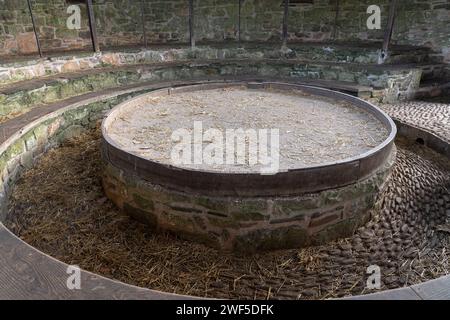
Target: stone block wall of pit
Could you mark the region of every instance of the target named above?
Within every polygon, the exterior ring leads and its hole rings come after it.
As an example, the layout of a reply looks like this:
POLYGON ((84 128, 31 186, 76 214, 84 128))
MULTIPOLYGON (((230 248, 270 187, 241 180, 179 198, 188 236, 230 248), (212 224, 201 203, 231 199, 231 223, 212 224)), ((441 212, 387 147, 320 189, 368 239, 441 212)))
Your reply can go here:
POLYGON ((395 160, 395 150, 393 150, 389 158, 372 176, 357 183, 346 187, 332 189, 321 192, 290 197, 217 197, 177 192, 148 182, 109 163, 105 164, 103 184, 107 197, 127 213, 142 222, 159 231, 169 231, 183 238, 205 244, 219 249, 242 252, 288 248, 295 248, 323 244, 336 239, 352 235, 357 228, 365 224, 371 217, 371 209, 376 207, 378 194, 382 191, 389 176, 391 168, 395 160))

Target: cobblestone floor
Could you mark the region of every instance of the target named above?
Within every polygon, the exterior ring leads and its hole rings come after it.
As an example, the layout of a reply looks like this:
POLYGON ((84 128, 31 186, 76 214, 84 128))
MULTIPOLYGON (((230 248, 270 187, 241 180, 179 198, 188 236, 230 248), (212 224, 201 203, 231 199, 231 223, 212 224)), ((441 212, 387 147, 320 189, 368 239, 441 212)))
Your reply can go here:
POLYGON ((433 99, 436 101, 413 101, 395 104, 386 104, 379 106, 392 117, 397 119, 407 124, 412 125, 430 132, 434 133, 448 142, 450 142, 450 101, 446 101, 446 97, 440 97, 442 98, 433 99))

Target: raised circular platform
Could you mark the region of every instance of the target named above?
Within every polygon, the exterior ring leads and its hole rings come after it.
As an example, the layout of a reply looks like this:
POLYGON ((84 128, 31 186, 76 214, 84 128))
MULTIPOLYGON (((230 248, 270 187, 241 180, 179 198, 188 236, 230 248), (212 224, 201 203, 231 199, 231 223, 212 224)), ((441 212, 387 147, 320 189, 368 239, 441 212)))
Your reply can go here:
POLYGON ((376 107, 355 97, 320 88, 280 83, 224 83, 192 86, 158 91, 135 98, 114 108, 103 122, 104 154, 105 164, 104 187, 109 198, 130 214, 159 229, 171 231, 183 237, 228 250, 252 250, 297 247, 323 243, 336 238, 350 235, 370 217, 370 210, 375 204, 378 192, 382 189, 395 158, 394 138, 396 133, 396 126, 389 117, 376 107), (236 166, 189 165, 170 162, 171 135, 176 128, 192 127, 192 121, 200 120, 208 128, 219 130, 244 128, 249 125, 280 129, 280 170, 273 174, 261 171, 257 164, 253 169, 247 164, 236 166), (283 102, 272 115, 269 110, 276 101, 283 102), (323 142, 322 146, 314 146, 311 141, 315 137, 323 142), (197 105, 189 105, 195 97, 197 105), (345 141, 339 147, 339 137, 345 141), (288 120, 287 114, 295 115, 288 120), (180 104, 188 104, 184 109, 180 104), (262 103, 251 103, 258 100, 262 103))
POLYGON ((246 148, 268 147, 262 153, 271 158, 270 138, 276 138, 280 156, 276 167, 277 171, 285 171, 307 167, 329 164, 366 153, 386 139, 389 134, 381 122, 372 115, 347 102, 311 95, 298 90, 280 90, 268 88, 257 89, 248 89, 247 85, 231 84, 217 88, 193 87, 193 91, 176 94, 156 93, 128 104, 113 114, 114 121, 110 121, 107 130, 108 137, 122 149, 154 162, 202 171, 208 171, 220 173, 257 173, 271 169, 259 161, 259 154, 246 154, 246 148), (183 149, 188 143, 190 148, 196 142, 203 152, 195 163, 193 148, 183 149), (172 149, 186 152, 186 159, 172 159, 172 149), (193 141, 195 133, 200 141, 193 141))

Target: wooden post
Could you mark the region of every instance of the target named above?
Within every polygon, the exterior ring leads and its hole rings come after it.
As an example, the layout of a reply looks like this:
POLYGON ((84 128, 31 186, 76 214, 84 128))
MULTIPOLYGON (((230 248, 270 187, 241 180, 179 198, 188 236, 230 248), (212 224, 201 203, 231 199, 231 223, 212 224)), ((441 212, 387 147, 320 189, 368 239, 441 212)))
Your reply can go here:
POLYGON ((338 26, 339 16, 339 0, 334 0, 336 1, 335 8, 335 13, 334 26, 332 38, 335 39, 336 39, 338 26))
POLYGON ((242 1, 244 0, 238 0, 238 40, 239 48, 241 45, 241 19, 242 1))
POLYGON ((92 0, 87 0, 87 7, 89 22, 90 31, 91 35, 92 43, 94 52, 98 52, 100 51, 97 38, 97 34, 95 20, 93 9, 92 0))
POLYGON ((143 40, 145 48, 147 48, 148 43, 147 42, 146 27, 145 10, 145 0, 141 0, 141 16, 142 24, 143 40))
POLYGON ((194 24, 194 0, 189 0, 189 26, 190 38, 190 42, 191 48, 193 48, 195 47, 195 43, 194 24))
POLYGON ((289 0, 284 0, 284 6, 283 25, 282 35, 283 39, 283 46, 286 46, 287 42, 288 34, 288 20, 289 4, 289 0))
POLYGON ((390 3, 389 14, 388 23, 385 31, 383 43, 382 48, 382 55, 381 60, 385 60, 388 55, 388 52, 390 43, 392 36, 395 19, 396 14, 397 0, 391 0, 390 3))
POLYGON ((41 48, 41 46, 39 38, 36 27, 34 16, 32 8, 31 0, 27 0, 29 10, 31 18, 33 29, 36 41, 36 43, 38 50, 39 55, 42 59, 43 56, 41 48))

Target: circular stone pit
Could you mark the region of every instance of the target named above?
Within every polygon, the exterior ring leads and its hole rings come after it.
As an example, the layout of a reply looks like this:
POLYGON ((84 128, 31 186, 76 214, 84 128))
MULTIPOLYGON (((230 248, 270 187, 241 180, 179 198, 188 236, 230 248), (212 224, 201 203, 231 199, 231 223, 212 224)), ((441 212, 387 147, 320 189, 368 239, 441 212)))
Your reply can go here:
POLYGON ((376 204, 377 196, 383 188, 395 159, 394 138, 397 130, 392 120, 378 108, 360 99, 344 94, 314 87, 277 83, 211 83, 207 84, 160 90, 134 98, 114 108, 102 124, 104 170, 103 183, 106 194, 113 202, 129 214, 159 230, 170 231, 182 237, 227 250, 249 251, 298 247, 324 243, 334 239, 351 235, 355 229, 369 220, 371 210, 376 204), (274 174, 261 174, 261 168, 247 163, 236 165, 174 164, 169 156, 173 143, 170 137, 175 130, 192 128, 194 121, 201 121, 204 129, 279 129, 280 153, 280 170, 274 174))

